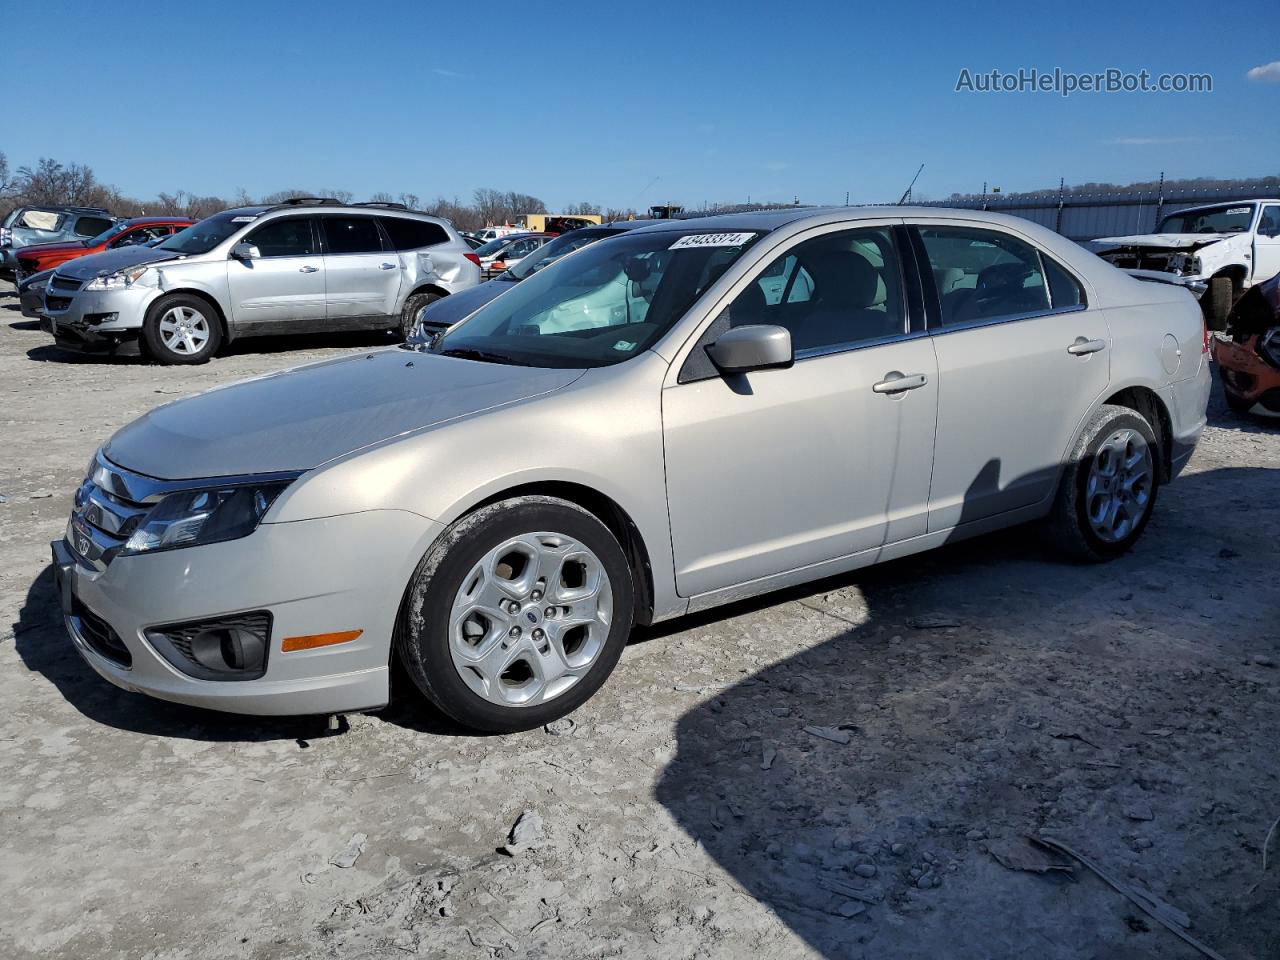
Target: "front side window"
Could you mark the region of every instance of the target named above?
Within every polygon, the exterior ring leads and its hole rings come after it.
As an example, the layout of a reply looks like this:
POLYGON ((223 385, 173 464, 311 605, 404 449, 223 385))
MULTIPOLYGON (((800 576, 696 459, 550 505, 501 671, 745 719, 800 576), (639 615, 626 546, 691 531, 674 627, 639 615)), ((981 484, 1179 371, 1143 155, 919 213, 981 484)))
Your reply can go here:
POLYGON ((270 221, 251 233, 245 238, 247 242, 257 247, 261 258, 272 258, 306 256, 316 255, 317 251, 314 236, 312 219, 305 217, 286 217, 270 221))
POLYGON ((1008 234, 972 227, 919 226, 919 233, 924 245, 941 304, 943 325, 953 325, 992 320, 1047 311, 1051 305, 1039 255, 1034 247, 1008 234))
MULTIPOLYGON (((544 268, 447 331, 432 344, 433 352, 475 360, 544 367, 587 368, 615 364, 645 351, 667 332, 708 288, 760 237, 758 232, 694 233, 690 231, 632 232, 589 247, 544 268)), ((423 333, 408 342, 419 347, 429 342, 423 333)))
POLYGON ((107 218, 90 216, 83 216, 78 219, 74 229, 77 235, 88 238, 95 237, 113 226, 113 221, 107 218))
POLYGON ((900 267, 890 227, 841 231, 804 241, 770 263, 758 277, 729 306, 729 325, 770 324, 788 329, 797 358, 903 334, 906 326, 900 267))
POLYGON ((556 238, 538 249, 535 256, 528 257, 522 260, 507 272, 516 279, 521 280, 569 253, 609 235, 602 231, 576 231, 556 238))
POLYGON ((1257 231, 1259 235, 1274 238, 1280 236, 1280 205, 1271 204, 1264 206, 1257 231))
POLYGON ((116 240, 120 234, 129 229, 128 223, 122 221, 103 231, 88 241, 88 245, 95 246, 111 242, 112 246, 116 245, 116 240))
POLYGON ((1156 232, 1163 234, 1222 234, 1247 232, 1250 228, 1255 210, 1255 204, 1228 204, 1173 213, 1163 219, 1156 232))
POLYGON ((324 217, 324 224, 328 254, 350 254, 382 252, 382 240, 375 220, 370 217, 324 217))

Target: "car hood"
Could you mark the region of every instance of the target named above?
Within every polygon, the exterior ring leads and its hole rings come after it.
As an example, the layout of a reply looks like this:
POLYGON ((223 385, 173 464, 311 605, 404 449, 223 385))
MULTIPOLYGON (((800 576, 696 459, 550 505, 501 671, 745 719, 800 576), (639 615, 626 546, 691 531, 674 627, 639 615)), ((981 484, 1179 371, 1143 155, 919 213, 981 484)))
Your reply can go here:
POLYGON ((135 245, 80 257, 62 266, 59 270, 60 275, 84 280, 139 264, 165 261, 177 258, 182 255, 172 252, 135 245))
POLYGON ((1183 249, 1192 250, 1227 239, 1238 234, 1151 234, 1101 238, 1090 241, 1090 244, 1099 247, 1133 246, 1160 249, 1183 249))
POLYGON ((518 281, 494 279, 443 298, 431 304, 424 313, 424 321, 431 325, 452 325, 517 285, 518 281))
POLYGON ((179 480, 309 469, 356 450, 399 435, 561 389, 582 375, 582 370, 531 368, 437 356, 399 348, 325 361, 218 388, 158 408, 118 431, 103 448, 105 455, 120 466, 158 479, 179 480))
POLYGON ((23 246, 16 249, 15 255, 42 256, 68 254, 81 254, 87 249, 87 245, 77 242, 49 242, 23 246))

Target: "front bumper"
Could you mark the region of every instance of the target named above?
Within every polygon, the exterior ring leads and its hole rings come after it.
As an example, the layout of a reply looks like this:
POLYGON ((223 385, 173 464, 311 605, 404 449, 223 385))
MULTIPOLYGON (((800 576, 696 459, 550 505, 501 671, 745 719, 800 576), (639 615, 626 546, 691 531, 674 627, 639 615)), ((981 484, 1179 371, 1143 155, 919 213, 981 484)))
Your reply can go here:
POLYGON ((370 511, 336 517, 261 526, 251 535, 235 541, 114 559, 101 573, 77 560, 67 540, 54 541, 52 551, 67 632, 80 654, 98 674, 120 688, 174 702, 223 711, 257 715, 298 715, 375 709, 388 703, 391 642, 402 596, 415 567, 442 525, 402 511, 370 511), (265 675, 255 680, 200 680, 179 671, 157 652, 145 635, 149 627, 257 610, 269 611, 272 623, 265 675), (346 630, 363 630, 353 642, 287 653, 281 649, 282 639, 346 630))
POLYGON ((39 318, 43 316, 44 302, 44 288, 40 286, 29 288, 19 293, 19 299, 22 316, 30 318, 39 318))
POLYGON ((46 329, 53 334, 59 347, 83 352, 133 354, 138 352, 138 341, 148 305, 162 292, 153 287, 138 287, 107 291, 61 291, 50 285, 46 289, 39 315, 46 320, 46 329))

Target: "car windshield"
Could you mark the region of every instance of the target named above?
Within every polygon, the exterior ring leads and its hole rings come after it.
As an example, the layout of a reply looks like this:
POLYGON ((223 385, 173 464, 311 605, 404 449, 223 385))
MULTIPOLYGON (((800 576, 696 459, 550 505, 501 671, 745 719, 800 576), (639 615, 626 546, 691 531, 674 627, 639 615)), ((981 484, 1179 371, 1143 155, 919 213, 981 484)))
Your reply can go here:
POLYGON ((487 257, 496 253, 513 241, 517 237, 511 236, 506 236, 491 240, 476 249, 474 253, 481 257, 487 257))
POLYGON ((107 243, 112 238, 124 231, 129 227, 128 222, 120 222, 84 243, 89 246, 93 246, 107 243))
POLYGON ((705 232, 667 231, 625 233, 565 258, 540 271, 431 341, 423 331, 409 340, 409 347, 464 359, 540 367, 583 368, 607 366, 629 359, 654 344, 760 235, 756 232, 705 232))
POLYGON ((158 245, 157 249, 191 255, 207 253, 229 237, 243 228, 253 217, 229 212, 210 217, 178 232, 164 242, 158 245))
POLYGON ((1255 208, 1253 204, 1231 204, 1216 207, 1185 211, 1172 214, 1163 219, 1156 233, 1164 234, 1203 234, 1247 232, 1250 228, 1255 208))
POLYGON ((576 231, 559 236, 520 261, 500 276, 505 279, 522 280, 571 252, 586 246, 612 234, 604 231, 576 231))

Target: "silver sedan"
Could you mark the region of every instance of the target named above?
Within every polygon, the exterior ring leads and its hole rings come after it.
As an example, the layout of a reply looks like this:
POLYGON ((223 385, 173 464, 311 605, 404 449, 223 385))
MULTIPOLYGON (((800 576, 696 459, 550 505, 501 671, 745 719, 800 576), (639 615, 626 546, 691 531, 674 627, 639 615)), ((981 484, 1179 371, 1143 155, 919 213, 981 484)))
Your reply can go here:
POLYGON ((1150 518, 1159 489, 1185 465, 1203 428, 1210 380, 1200 310, 1184 290, 1134 280, 1058 235, 1022 220, 970 211, 881 207, 773 212, 660 223, 599 242, 539 272, 443 333, 234 385, 159 407, 110 438, 91 463, 64 538, 53 544, 68 632, 90 666, 114 684, 169 700, 252 714, 366 711, 388 703, 391 659, 398 656, 426 698, 463 724, 499 732, 534 727, 576 709, 607 680, 633 628, 1020 523, 1040 522, 1069 558, 1100 562, 1131 548, 1150 518))

